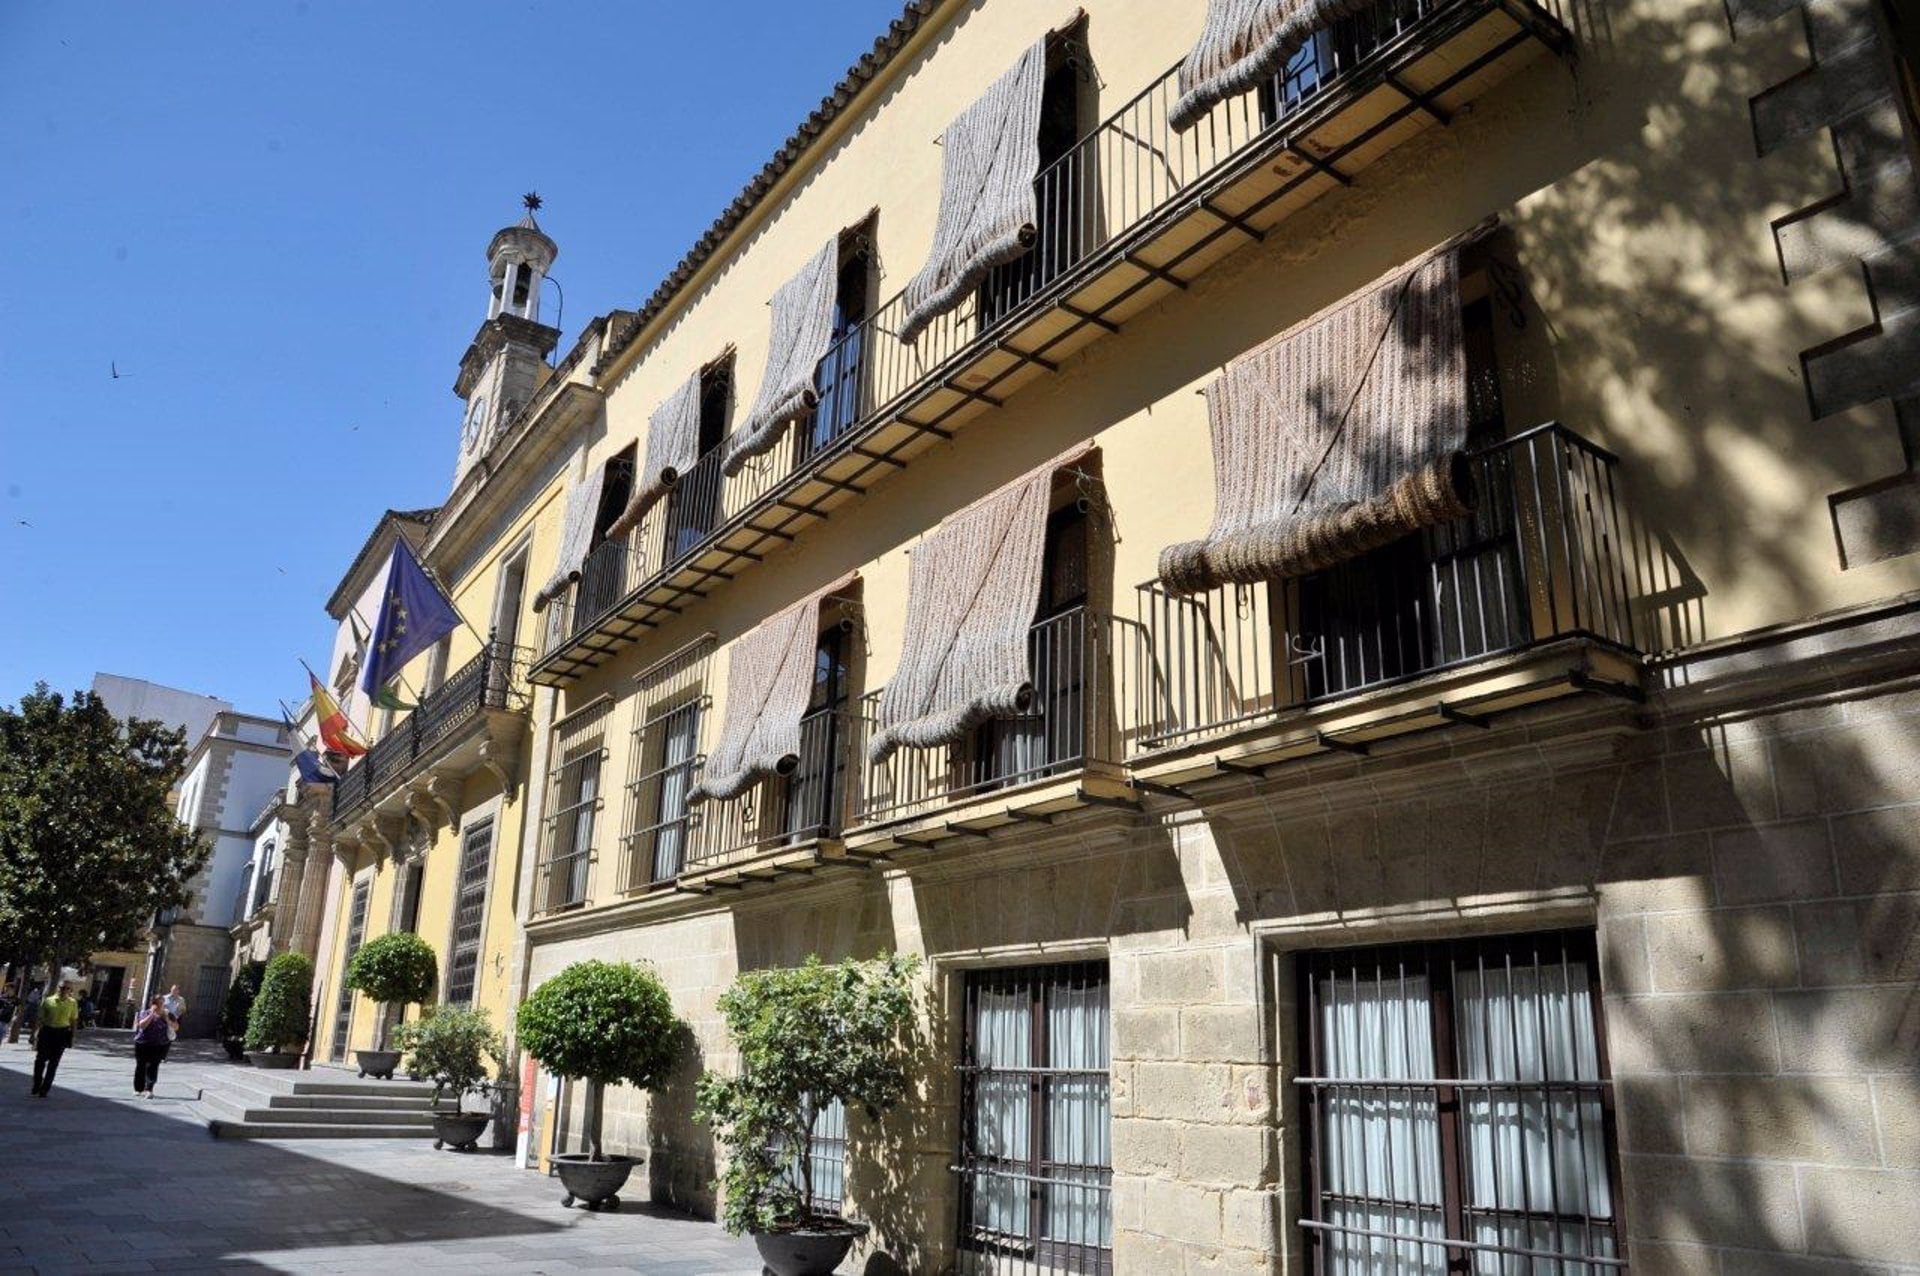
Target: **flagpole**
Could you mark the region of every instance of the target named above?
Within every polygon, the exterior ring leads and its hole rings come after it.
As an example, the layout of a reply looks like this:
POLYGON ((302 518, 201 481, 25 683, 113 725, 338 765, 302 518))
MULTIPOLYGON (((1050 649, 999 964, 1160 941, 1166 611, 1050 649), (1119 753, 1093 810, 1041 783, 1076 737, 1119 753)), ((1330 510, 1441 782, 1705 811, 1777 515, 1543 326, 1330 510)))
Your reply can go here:
MULTIPOLYGON (((345 726, 349 737, 355 734, 361 734, 362 738, 358 742, 362 750, 371 749, 371 742, 365 739, 364 734, 355 732, 351 719, 342 708, 342 716, 346 718, 345 726)), ((309 673, 311 679, 317 684, 324 689, 327 684, 319 678, 303 658, 297 658, 305 671, 309 673)))

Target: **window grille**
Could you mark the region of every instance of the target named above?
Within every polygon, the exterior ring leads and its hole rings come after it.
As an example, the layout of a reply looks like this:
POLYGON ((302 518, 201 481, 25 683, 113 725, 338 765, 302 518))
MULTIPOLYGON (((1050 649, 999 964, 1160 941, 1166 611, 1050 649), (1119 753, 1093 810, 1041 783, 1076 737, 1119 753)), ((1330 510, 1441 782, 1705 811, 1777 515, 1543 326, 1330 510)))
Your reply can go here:
POLYGON ((556 760, 550 772, 547 791, 547 812, 544 823, 535 912, 548 913, 586 905, 598 813, 603 806, 602 773, 606 756, 604 734, 613 701, 603 698, 554 726, 551 757, 556 760))
POLYGON ((1613 1109, 1592 934, 1577 932, 1308 954, 1302 956, 1305 1075, 1298 1078, 1307 1127, 1307 1238, 1322 1276, 1420 1275, 1468 1272, 1505 1276, 1607 1276, 1626 1267, 1617 1218, 1618 1176, 1613 1109))
POLYGON ((1106 962, 969 973, 965 987, 965 1032, 960 1074, 961 1097, 959 1241, 961 1273, 1108 1273, 1112 1271, 1109 984, 1106 962))
POLYGON ((448 975, 445 999, 448 1004, 469 1005, 474 997, 493 840, 493 828, 491 820, 466 827, 463 836, 452 946, 448 961, 448 975))
POLYGON ((333 1060, 344 1060, 348 1048, 354 995, 346 982, 346 972, 358 948, 364 940, 371 886, 371 879, 363 879, 354 885, 351 897, 347 934, 339 973, 340 985, 337 993, 331 1052, 333 1060))
POLYGON ((844 1205, 846 1148, 846 1111, 842 1100, 833 1099, 814 1109, 812 1144, 807 1177, 801 1174, 797 1149, 785 1166, 784 1179, 798 1192, 805 1192, 810 1182, 811 1192, 803 1204, 815 1215, 839 1215, 844 1205))
POLYGON ((635 726, 629 751, 629 776, 626 789, 622 890, 633 892, 672 882, 686 865, 689 840, 698 817, 690 812, 689 799, 703 759, 699 751, 701 723, 708 702, 705 692, 713 641, 707 636, 644 670, 636 679, 635 726))
POLYGON ((255 877, 251 908, 244 910, 244 915, 235 920, 244 920, 246 916, 259 911, 272 896, 277 863, 277 848, 274 840, 269 839, 262 844, 259 864, 255 877))

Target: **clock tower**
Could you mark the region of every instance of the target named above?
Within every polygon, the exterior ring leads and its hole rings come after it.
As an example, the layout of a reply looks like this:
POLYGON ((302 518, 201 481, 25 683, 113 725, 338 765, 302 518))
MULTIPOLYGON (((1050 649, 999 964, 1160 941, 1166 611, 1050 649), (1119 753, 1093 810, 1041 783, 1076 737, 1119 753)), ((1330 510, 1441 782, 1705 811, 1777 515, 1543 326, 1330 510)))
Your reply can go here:
POLYGON ((487 249, 491 294, 487 318, 463 356, 454 390, 465 403, 454 482, 456 486, 541 386, 549 372, 545 361, 559 340, 559 330, 540 323, 541 286, 557 254, 557 247, 534 220, 542 200, 531 192, 523 200, 527 212, 518 223, 496 232, 487 249))

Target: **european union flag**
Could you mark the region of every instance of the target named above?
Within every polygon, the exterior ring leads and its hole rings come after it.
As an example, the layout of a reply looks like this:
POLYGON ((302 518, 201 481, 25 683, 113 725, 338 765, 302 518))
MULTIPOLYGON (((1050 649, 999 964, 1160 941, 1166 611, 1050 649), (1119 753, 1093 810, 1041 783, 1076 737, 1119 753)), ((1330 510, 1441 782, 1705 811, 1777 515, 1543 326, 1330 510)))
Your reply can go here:
POLYGON ((371 644, 362 670, 361 687, 371 698, 379 693, 409 662, 463 622, 452 603, 426 573, 404 538, 396 540, 371 644))

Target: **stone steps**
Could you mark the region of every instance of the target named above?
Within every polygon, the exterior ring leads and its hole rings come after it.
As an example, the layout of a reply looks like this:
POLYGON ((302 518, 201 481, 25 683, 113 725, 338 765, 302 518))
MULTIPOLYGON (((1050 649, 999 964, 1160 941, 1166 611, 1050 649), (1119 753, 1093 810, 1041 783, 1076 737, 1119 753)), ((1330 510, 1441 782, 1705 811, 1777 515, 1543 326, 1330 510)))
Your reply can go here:
POLYGON ((312 1071, 243 1070, 223 1075, 219 1087, 206 1089, 202 1101, 209 1113, 208 1130, 216 1138, 269 1139, 298 1138, 432 1138, 432 1086, 421 1082, 362 1080, 342 1070, 319 1069, 312 1071))

